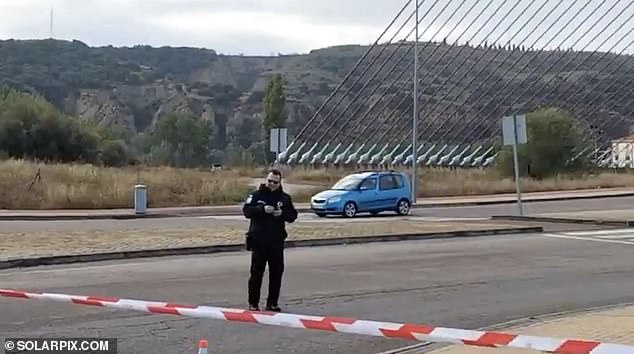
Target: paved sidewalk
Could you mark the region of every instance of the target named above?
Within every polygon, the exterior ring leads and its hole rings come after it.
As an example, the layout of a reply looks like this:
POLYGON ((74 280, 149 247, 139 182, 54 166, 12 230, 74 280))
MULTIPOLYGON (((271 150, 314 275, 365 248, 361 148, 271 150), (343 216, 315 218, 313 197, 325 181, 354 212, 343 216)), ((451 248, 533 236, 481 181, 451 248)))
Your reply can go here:
MULTIPOLYGON (((8 210, 4 209, 0 210, 0 220, 24 220, 53 219, 92 219, 151 217, 229 215, 240 213, 241 204, 225 205, 189 207, 149 208, 146 216, 135 216, 133 209, 101 209, 79 210, 8 210)), ((523 193, 522 198, 524 202, 533 201, 544 201, 578 199, 597 198, 625 196, 634 196, 634 188, 612 188, 608 189, 601 189, 523 193)), ((419 198, 414 207, 419 208, 426 207, 495 204, 516 202, 516 194, 498 194, 496 195, 464 196, 456 197, 439 197, 419 198)), ((297 210, 305 212, 309 210, 309 203, 296 203, 297 210)))
POLYGON ((521 216, 513 215, 507 215, 493 216, 493 220, 522 221, 543 222, 552 223, 556 222, 570 224, 589 224, 607 226, 613 226, 630 227, 634 226, 634 208, 628 209, 614 209, 567 212, 538 213, 521 216))
MULTIPOLYGON (((528 326, 499 330, 502 332, 549 337, 593 340, 630 345, 634 345, 634 305, 629 307, 612 309, 579 314, 552 320, 548 320, 528 326)), ((455 345, 432 351, 429 353, 438 354, 524 354, 536 353, 535 351, 520 349, 494 348, 481 348, 469 346, 461 346, 455 345)))

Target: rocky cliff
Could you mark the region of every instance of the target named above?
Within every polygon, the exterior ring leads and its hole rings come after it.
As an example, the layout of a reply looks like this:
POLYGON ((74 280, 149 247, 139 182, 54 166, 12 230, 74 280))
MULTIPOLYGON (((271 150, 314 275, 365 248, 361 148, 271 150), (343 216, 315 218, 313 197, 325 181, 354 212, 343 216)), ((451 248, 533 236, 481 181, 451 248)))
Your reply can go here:
POLYGON ((21 41, 0 41, 0 81, 13 87, 40 93, 66 112, 82 119, 90 119, 102 124, 119 126, 134 132, 146 131, 170 111, 188 110, 215 122, 219 148, 233 136, 246 146, 260 137, 261 103, 268 80, 275 73, 284 73, 289 128, 296 129, 313 113, 362 54, 366 48, 355 46, 313 51, 310 55, 267 57, 218 56, 213 50, 185 48, 154 48, 143 46, 131 48, 89 47, 78 41, 59 41, 55 40, 21 41))
MULTIPOLYGON (((261 104, 267 82, 273 74, 282 73, 287 101, 288 125, 291 135, 299 130, 333 91, 367 50, 367 46, 342 46, 315 50, 308 54, 271 57, 224 56, 207 49, 136 46, 132 48, 88 47, 83 42, 50 40, 26 41, 0 41, 0 83, 39 93, 71 115, 109 125, 121 126, 132 132, 147 131, 169 111, 188 110, 214 122, 217 148, 224 148, 231 139, 246 147, 261 138, 261 104)), ((632 112, 631 90, 623 91, 634 76, 634 61, 631 56, 621 56, 567 52, 528 52, 521 48, 479 47, 457 47, 434 43, 426 43, 421 56, 421 106, 425 109, 440 102, 450 107, 443 114, 452 119, 461 115, 483 115, 481 119, 496 119, 508 109, 546 104, 569 106, 587 94, 573 95, 577 90, 597 90, 590 95, 600 105, 621 113, 632 112), (496 93, 519 91, 503 103, 496 93), (606 63, 601 72, 594 68, 606 63), (547 96, 542 93, 552 90, 547 96)), ((352 94, 342 98, 334 113, 347 117, 355 124, 369 114, 380 127, 391 127, 402 117, 410 117, 409 106, 397 104, 410 96, 411 85, 409 60, 398 60, 409 56, 406 46, 391 45, 379 58, 378 50, 366 57, 355 74, 369 68, 363 80, 345 86, 352 94), (369 109, 377 100, 399 113, 391 115, 369 109), (367 78, 373 74, 375 78, 366 86, 367 78), (350 98, 356 93, 361 93, 355 101, 350 98), (385 59, 390 65, 380 66, 385 59)), ((433 116, 439 112, 423 112, 423 116, 433 116)))

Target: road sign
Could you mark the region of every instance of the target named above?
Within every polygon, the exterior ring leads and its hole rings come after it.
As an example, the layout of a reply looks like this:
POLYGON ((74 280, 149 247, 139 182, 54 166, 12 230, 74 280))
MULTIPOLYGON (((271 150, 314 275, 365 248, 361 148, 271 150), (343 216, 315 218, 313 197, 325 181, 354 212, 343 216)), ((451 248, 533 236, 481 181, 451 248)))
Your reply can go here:
POLYGON ((527 143, 527 135, 526 120, 524 115, 517 115, 513 116, 507 116, 503 117, 502 125, 503 131, 503 141, 504 145, 524 144, 527 143))
POLYGON ((526 120, 524 115, 514 115, 512 116, 506 116, 502 118, 503 141, 504 145, 512 145, 513 149, 514 165, 516 188, 518 207, 520 216, 523 216, 520 181, 519 174, 519 166, 517 148, 518 145, 527 143, 527 135, 526 120))
POLYGON ((278 158, 280 153, 287 148, 287 128, 272 128, 270 132, 270 152, 276 153, 276 158, 278 158))

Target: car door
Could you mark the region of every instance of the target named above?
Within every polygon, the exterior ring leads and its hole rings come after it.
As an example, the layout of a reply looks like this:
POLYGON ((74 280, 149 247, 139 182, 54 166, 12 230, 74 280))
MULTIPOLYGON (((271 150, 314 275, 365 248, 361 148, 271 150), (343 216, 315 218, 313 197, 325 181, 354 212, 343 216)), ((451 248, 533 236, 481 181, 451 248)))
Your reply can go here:
POLYGON ((374 209, 378 206, 378 202, 377 177, 368 177, 360 184, 360 188, 359 193, 357 199, 358 211, 366 211, 374 209))
POLYGON ((386 174, 379 177, 378 193, 378 197, 377 206, 383 209, 393 209, 396 205, 399 195, 398 183, 397 182, 392 174, 386 174))

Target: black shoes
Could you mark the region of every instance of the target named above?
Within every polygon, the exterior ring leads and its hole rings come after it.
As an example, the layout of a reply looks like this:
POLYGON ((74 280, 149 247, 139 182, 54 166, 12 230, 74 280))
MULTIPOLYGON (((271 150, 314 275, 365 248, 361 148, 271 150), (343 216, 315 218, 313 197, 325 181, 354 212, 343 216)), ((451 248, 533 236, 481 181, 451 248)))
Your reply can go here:
POLYGON ((268 311, 277 312, 281 312, 281 308, 279 306, 275 305, 276 306, 268 305, 266 307, 267 312, 268 311))
MULTIPOLYGON (((277 312, 281 312, 281 308, 279 306, 275 305, 267 305, 265 309, 265 311, 277 312)), ((249 305, 249 311, 259 312, 260 310, 259 306, 257 305, 249 305)))
POLYGON ((249 311, 260 311, 259 306, 255 305, 250 305, 249 307, 249 311))

